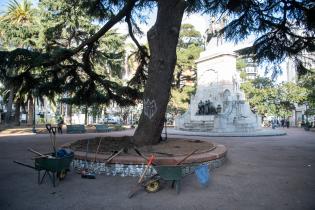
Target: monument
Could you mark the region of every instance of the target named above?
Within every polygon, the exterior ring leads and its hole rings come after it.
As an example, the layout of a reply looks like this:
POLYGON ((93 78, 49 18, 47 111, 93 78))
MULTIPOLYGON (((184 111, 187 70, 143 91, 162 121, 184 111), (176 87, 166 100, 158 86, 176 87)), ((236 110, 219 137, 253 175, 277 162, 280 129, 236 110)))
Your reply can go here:
POLYGON ((243 92, 240 88, 240 78, 239 73, 236 69, 236 60, 237 56, 235 52, 236 48, 233 44, 225 42, 218 32, 225 24, 224 18, 221 22, 212 21, 211 25, 207 31, 206 37, 207 43, 205 51, 201 53, 200 58, 196 61, 197 67, 197 87, 196 94, 191 97, 190 104, 188 111, 175 120, 175 128, 180 130, 197 131, 202 131, 214 133, 239 133, 243 135, 260 130, 260 117, 251 111, 249 104, 245 100, 245 96, 243 92))

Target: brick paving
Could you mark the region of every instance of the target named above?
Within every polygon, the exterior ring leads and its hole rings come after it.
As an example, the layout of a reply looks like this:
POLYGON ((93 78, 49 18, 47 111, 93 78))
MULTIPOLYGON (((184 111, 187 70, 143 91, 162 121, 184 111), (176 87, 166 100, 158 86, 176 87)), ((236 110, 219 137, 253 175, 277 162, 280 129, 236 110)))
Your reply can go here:
MULTIPOLYGON (((65 180, 54 189, 48 181, 41 185, 37 185, 37 176, 34 170, 12 163, 14 159, 32 164, 31 155, 26 148, 31 147, 42 152, 51 151, 50 142, 47 134, 32 135, 23 133, 19 134, 0 134, 0 209, 131 209, 238 209, 315 209, 315 132, 306 132, 300 128, 285 129, 287 135, 283 136, 261 137, 218 137, 196 136, 173 136, 191 139, 199 139, 225 145, 228 150, 227 160, 225 164, 211 173, 211 184, 206 188, 201 188, 194 175, 186 177, 182 180, 182 189, 180 195, 176 195, 175 191, 167 186, 159 192, 152 194, 141 192, 132 199, 127 198, 128 193, 136 183, 137 178, 125 177, 97 176, 95 180, 83 179, 73 171, 68 174, 65 180)), ((57 137, 57 146, 79 139, 103 135, 111 135, 116 136, 131 135, 133 131, 127 131, 98 134, 91 133, 83 134, 66 134, 57 137)))

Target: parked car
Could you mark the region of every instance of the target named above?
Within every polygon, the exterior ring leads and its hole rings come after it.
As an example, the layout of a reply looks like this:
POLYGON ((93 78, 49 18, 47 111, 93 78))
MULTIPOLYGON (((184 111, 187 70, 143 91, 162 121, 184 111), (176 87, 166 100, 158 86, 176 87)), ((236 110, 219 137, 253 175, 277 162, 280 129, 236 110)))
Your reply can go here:
POLYGON ((104 118, 103 122, 109 124, 120 124, 120 118, 115 116, 110 116, 105 118, 104 118))

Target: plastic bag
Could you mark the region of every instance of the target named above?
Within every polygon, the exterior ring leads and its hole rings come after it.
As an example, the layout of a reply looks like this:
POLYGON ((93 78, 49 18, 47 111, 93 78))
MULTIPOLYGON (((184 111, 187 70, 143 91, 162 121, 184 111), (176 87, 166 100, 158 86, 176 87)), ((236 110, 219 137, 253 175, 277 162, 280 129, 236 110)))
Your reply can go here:
POLYGON ((208 165, 204 164, 201 164, 203 165, 199 165, 195 170, 195 173, 197 177, 198 181, 202 187, 206 187, 208 186, 210 174, 209 173, 208 165))

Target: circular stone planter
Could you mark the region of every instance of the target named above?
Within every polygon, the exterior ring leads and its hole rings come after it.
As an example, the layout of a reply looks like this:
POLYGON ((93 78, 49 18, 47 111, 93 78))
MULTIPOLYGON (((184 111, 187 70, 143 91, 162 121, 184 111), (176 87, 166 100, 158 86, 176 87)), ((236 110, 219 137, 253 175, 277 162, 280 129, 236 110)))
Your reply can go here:
MULTIPOLYGON (((114 176, 138 176, 142 173, 147 161, 134 150, 134 145, 130 142, 131 137, 126 136, 124 137, 99 137, 88 139, 78 140, 72 143, 64 145, 62 146, 74 150, 75 157, 73 163, 75 170, 89 169, 98 174, 102 174, 114 176), (125 147, 124 151, 119 154, 108 163, 105 161, 113 154, 121 149, 125 147), (89 141, 89 147, 87 153, 87 145, 89 141), (96 155, 97 148, 99 148, 97 153, 96 155)), ((182 160, 193 151, 198 150, 181 163, 182 167, 182 174, 185 175, 193 172, 195 168, 201 164, 207 164, 210 170, 221 166, 226 158, 227 150, 225 146, 220 144, 216 144, 211 142, 196 140, 172 139, 167 140, 156 145, 139 147, 138 149, 142 155, 149 158, 153 154, 155 157, 154 163, 157 165, 175 165, 182 160)), ((152 166, 146 175, 150 176, 156 173, 156 172, 152 166)))

